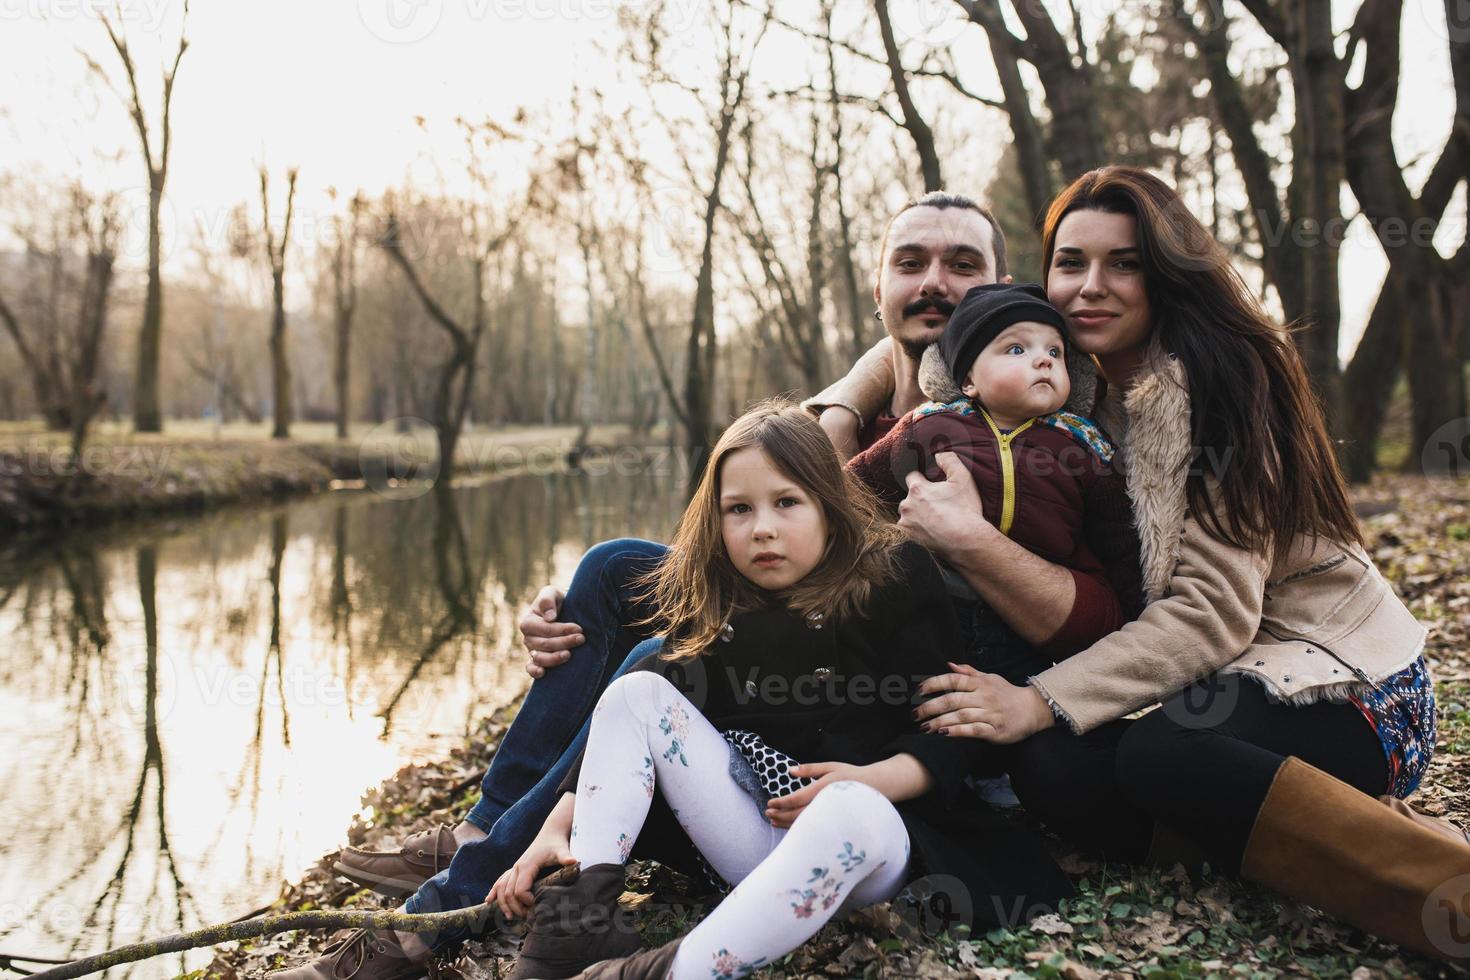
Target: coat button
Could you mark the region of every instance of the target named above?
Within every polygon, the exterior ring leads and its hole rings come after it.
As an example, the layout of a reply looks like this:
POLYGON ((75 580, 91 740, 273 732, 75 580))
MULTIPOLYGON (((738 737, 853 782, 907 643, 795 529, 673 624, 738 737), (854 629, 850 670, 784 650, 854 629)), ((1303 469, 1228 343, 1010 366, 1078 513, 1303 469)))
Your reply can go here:
POLYGON ((806 626, 810 629, 819 630, 823 628, 824 614, 818 612, 814 612, 806 615, 806 626))
POLYGON ((819 681, 824 681, 828 679, 832 676, 832 672, 830 668, 824 667, 820 667, 814 670, 813 677, 819 681))
POLYGON ((733 641, 735 631, 732 625, 727 623, 722 628, 720 636, 721 641, 728 643, 733 641))
POLYGON ((1283 675, 1283 683, 1290 683, 1291 679, 1290 675, 1283 675))
POLYGON ((1260 667, 1265 665, 1265 661, 1256 661, 1255 664, 1256 667, 1260 667))

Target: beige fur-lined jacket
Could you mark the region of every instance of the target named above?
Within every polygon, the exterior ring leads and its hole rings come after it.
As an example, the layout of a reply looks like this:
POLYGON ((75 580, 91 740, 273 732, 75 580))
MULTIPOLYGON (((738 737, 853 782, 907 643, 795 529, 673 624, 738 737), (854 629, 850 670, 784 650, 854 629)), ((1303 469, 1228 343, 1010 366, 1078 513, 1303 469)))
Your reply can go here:
MULTIPOLYGON (((1069 408, 1098 421, 1120 447, 1114 466, 1123 470, 1141 541, 1142 572, 1148 605, 1136 621, 1030 679, 1059 716, 1078 734, 1161 701, 1215 671, 1246 675, 1262 684, 1273 698, 1295 704, 1347 698, 1409 666, 1422 654, 1426 633, 1361 548, 1305 538, 1295 541, 1284 560, 1227 545, 1208 534, 1187 512, 1185 483, 1191 452, 1190 404, 1183 366, 1155 347, 1148 356, 1149 369, 1120 400, 1115 393, 1096 404, 1096 372, 1091 359, 1069 352, 1068 367, 1074 384, 1069 408)), ((847 377, 802 404, 814 413, 832 404, 850 408, 863 424, 885 406, 893 387, 888 340, 866 353, 847 377)), ((920 383, 928 397, 944 401, 955 388, 932 350, 921 368, 920 383)))

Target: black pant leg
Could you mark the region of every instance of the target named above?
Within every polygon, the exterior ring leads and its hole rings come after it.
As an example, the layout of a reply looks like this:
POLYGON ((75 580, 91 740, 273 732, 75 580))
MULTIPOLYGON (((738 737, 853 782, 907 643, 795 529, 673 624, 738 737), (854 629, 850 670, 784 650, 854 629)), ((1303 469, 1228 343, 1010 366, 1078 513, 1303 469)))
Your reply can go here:
POLYGON ((1376 734, 1354 704, 1321 702, 1299 707, 1270 701, 1261 685, 1234 673, 1208 677, 1132 724, 1117 744, 1116 777, 1126 797, 1135 805, 1202 848, 1220 868, 1238 871, 1257 814, 1279 767, 1292 755, 1374 796, 1386 791, 1389 769, 1376 734))
POLYGON ((1154 821, 1118 785, 1115 762, 1118 745, 1133 722, 1119 719, 1080 736, 1061 725, 1036 734, 1008 748, 1007 763, 1014 790, 1028 813, 1041 820, 1049 829, 1080 849, 1114 860, 1140 861, 1147 855, 1154 821))

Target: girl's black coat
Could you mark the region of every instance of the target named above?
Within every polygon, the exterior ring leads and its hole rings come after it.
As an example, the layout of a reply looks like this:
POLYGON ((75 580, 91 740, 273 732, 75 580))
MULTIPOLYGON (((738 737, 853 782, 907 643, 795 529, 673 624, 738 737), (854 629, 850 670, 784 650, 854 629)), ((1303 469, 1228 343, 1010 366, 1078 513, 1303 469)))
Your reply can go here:
MULTIPOLYGON (((1014 925, 1053 907, 1073 889, 1037 837, 1019 825, 995 813, 965 791, 965 781, 984 746, 971 739, 921 733, 912 717, 922 679, 949 672, 948 661, 961 662, 963 647, 953 608, 933 557, 911 541, 898 547, 899 574, 872 597, 863 617, 842 622, 807 621, 779 603, 733 617, 725 638, 703 658, 677 664, 649 656, 632 669, 659 672, 679 688, 716 728, 754 731, 769 745, 802 762, 842 762, 865 765, 906 752, 916 757, 932 775, 933 789, 925 796, 897 805, 912 843, 911 874, 946 895, 932 900, 972 926, 1014 925)), ((564 792, 575 792, 581 760, 561 785, 564 792)))

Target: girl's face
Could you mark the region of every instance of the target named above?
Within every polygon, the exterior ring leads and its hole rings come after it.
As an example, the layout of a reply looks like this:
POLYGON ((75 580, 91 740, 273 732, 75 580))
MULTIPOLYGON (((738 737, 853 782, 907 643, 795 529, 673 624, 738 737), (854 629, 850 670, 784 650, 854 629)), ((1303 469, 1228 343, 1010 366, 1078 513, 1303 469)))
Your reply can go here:
POLYGON ((1092 210, 1078 210, 1065 216, 1056 230, 1054 254, 1047 275, 1047 290, 1050 301, 1067 316, 1072 339, 1079 351, 1102 358, 1133 354, 1142 350, 1152 332, 1153 319, 1146 291, 1135 216, 1092 210))
POLYGON ((821 505, 795 482, 781 472, 759 447, 747 447, 725 456, 719 476, 722 539, 727 553, 738 572, 758 587, 773 591, 788 588, 801 580, 819 564, 827 545, 827 523, 821 505))

